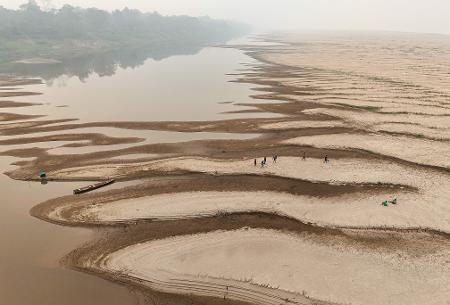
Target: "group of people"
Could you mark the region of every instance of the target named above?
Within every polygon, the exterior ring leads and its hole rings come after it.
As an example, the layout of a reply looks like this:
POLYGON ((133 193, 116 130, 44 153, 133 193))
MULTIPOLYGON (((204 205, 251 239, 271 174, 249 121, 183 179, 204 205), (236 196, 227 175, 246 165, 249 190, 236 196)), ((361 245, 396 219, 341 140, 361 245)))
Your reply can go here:
MULTIPOLYGON (((262 167, 264 167, 267 163, 267 158, 265 157, 261 160, 260 165, 262 167)), ((276 163, 278 158, 278 155, 275 155, 271 158, 273 159, 273 163, 276 163)), ((328 155, 325 155, 324 158, 324 163, 328 163, 329 161, 328 155)), ((306 160, 306 153, 304 152, 302 156, 302 160, 306 160)), ((257 166, 258 164, 258 160, 256 159, 254 159, 254 166, 257 166)))
MULTIPOLYGON (((397 203, 397 198, 392 199, 394 200, 386 200, 382 202, 383 207, 384 206, 388 206, 388 204, 396 205, 397 203)), ((265 157, 260 161, 260 165, 262 169, 267 163, 267 158, 265 157)), ((329 161, 329 159, 328 155, 325 155, 323 161, 324 163, 328 163, 329 161)), ((276 163, 278 158, 278 155, 275 155, 272 157, 273 163, 276 163)), ((305 161, 306 159, 306 154, 304 151, 301 159, 305 161)), ((258 164, 258 160, 256 159, 254 159, 254 166, 256 167, 258 164)))
MULTIPOLYGON (((261 161, 260 163, 261 167, 264 167, 267 163, 267 159, 265 156, 261 161)), ((275 155, 272 157, 273 163, 276 163, 278 158, 278 155, 275 155)), ((254 159, 254 166, 257 166, 258 162, 257 159, 254 159)))

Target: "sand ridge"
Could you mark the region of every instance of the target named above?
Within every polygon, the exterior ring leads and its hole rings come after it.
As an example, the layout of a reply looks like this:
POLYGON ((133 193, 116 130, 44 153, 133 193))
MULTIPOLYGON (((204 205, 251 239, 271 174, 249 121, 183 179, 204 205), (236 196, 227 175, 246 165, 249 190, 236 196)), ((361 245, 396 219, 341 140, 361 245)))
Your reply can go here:
MULTIPOLYGON (((208 285, 217 285, 217 279, 234 279, 232 286, 238 287, 247 281, 255 285, 271 285, 268 287, 278 287, 275 295, 287 290, 300 296, 304 288, 312 298, 339 303, 363 304, 376 305, 392 303, 409 305, 422 304, 441 304, 447 300, 450 295, 450 279, 445 275, 450 271, 448 263, 439 260, 448 255, 448 251, 435 256, 433 260, 405 260, 400 257, 385 257, 376 255, 356 253, 319 246, 298 236, 267 230, 248 230, 218 232, 171 238, 133 245, 112 253, 102 260, 102 268, 119 272, 125 271, 129 275, 147 281, 150 286, 165 280, 162 290, 176 283, 191 282, 208 282, 208 285), (427 295, 428 290, 434 292, 433 301, 427 295)), ((255 286, 254 297, 260 297, 255 286)), ((226 294, 226 289, 222 289, 222 294, 226 294)), ((269 304, 263 300, 259 300, 263 304, 269 304)), ((195 291, 195 285, 190 289, 195 291)))
POLYGON ((325 164, 323 160, 309 158, 304 162, 302 158, 282 157, 275 163, 270 163, 263 168, 252 165, 252 160, 234 161, 220 161, 203 158, 176 158, 126 165, 113 165, 105 167, 85 167, 51 174, 64 179, 78 177, 97 177, 101 174, 118 175, 125 175, 133 170, 167 172, 201 172, 213 175, 252 174, 285 177, 321 183, 341 185, 368 184, 403 185, 404 189, 386 189, 384 193, 366 191, 362 193, 338 196, 330 198, 292 196, 276 193, 260 193, 254 197, 249 193, 213 193, 190 193, 185 194, 189 209, 183 204, 183 199, 172 194, 109 203, 99 206, 92 206, 80 214, 78 221, 84 218, 108 222, 144 218, 169 219, 179 217, 185 207, 184 217, 197 217, 221 212, 240 211, 260 211, 278 213, 324 226, 351 227, 359 228, 370 227, 427 228, 450 233, 449 208, 449 176, 424 169, 417 169, 387 161, 371 161, 356 159, 333 160, 325 164), (389 209, 380 208, 382 201, 398 197, 400 205, 389 209), (236 196, 235 202, 229 200, 227 196, 236 196), (241 194, 243 200, 237 200, 241 194))
POLYGON ((448 168, 450 167, 450 143, 433 141, 425 139, 416 139, 407 137, 372 134, 337 134, 333 135, 325 135, 300 137, 288 140, 283 143, 288 144, 292 144, 304 146, 312 146, 321 148, 344 149, 359 149, 372 152, 381 155, 388 156, 419 164, 448 168))

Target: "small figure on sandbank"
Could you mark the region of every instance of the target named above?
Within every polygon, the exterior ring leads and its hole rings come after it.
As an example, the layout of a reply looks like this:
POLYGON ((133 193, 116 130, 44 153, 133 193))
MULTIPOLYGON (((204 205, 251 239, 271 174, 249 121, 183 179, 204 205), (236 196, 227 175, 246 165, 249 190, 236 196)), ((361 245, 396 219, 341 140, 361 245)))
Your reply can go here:
POLYGON ((275 154, 273 157, 273 162, 276 163, 278 158, 277 154, 276 156, 275 154))
POLYGON ((386 207, 387 207, 389 203, 395 205, 397 204, 397 198, 392 199, 394 200, 386 200, 382 202, 382 205, 386 207))
POLYGON ((306 154, 307 153, 303 152, 302 160, 304 160, 305 162, 306 158, 306 154))
POLYGON ((254 159, 254 166, 257 166, 257 159, 254 159))
POLYGON ((324 159, 324 163, 328 163, 329 161, 328 155, 325 155, 324 159))
POLYGON ((48 183, 47 176, 46 172, 42 170, 39 172, 39 176, 41 184, 44 185, 48 183))

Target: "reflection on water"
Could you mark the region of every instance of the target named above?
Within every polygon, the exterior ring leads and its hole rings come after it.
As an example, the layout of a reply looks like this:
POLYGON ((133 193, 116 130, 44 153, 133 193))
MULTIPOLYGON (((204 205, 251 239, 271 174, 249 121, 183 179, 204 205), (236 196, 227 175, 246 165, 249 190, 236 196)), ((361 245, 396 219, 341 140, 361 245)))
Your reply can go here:
MULTIPOLYGON (((13 73, 41 77, 46 81, 44 85, 26 86, 26 90, 42 91, 43 95, 13 98, 18 101, 40 102, 44 105, 4 110, 25 114, 46 114, 48 119, 75 118, 82 122, 113 121, 208 120, 247 117, 269 117, 273 114, 220 114, 227 111, 240 110, 233 103, 251 102, 252 85, 228 82, 236 77, 227 75, 242 70, 242 63, 251 64, 257 63, 239 50, 224 48, 173 47, 142 51, 130 50, 75 59, 61 64, 43 65, 17 65, 13 73)), ((281 63, 295 64, 299 67, 311 67, 315 69, 298 69, 296 79, 286 81, 305 88, 316 88, 314 94, 300 97, 304 101, 319 103, 341 103, 376 106, 396 102, 405 110, 405 105, 428 102, 434 107, 448 105, 449 63, 450 48, 444 48, 445 43, 429 47, 422 42, 422 47, 409 50, 409 43, 402 42, 399 46, 378 38, 341 41, 331 38, 316 37, 310 42, 295 43, 291 53, 273 57, 281 63), (404 84, 414 82, 422 86, 415 91, 404 84), (403 79, 403 84, 389 82, 390 79, 403 79), (422 88, 434 88, 437 92, 426 91, 422 88), (443 59, 435 62, 439 54, 443 59), (421 67, 417 62, 422 59, 421 67)), ((57 227, 28 216, 29 209, 39 202, 71 193, 80 183, 41 184, 15 181, 0 174, 1 200, 0 233, 0 303, 13 304, 137 304, 125 288, 87 275, 59 268, 57 263, 61 256, 92 236, 92 231, 57 227)), ((84 153, 122 148, 158 142, 173 142, 209 138, 234 138, 245 139, 255 135, 242 135, 203 133, 185 133, 107 128, 83 128, 61 132, 55 131, 38 134, 42 136, 52 134, 97 132, 113 136, 135 136, 147 140, 143 143, 72 148, 68 147, 51 149, 50 153, 84 153)), ((48 148, 70 143, 63 141, 0 147, 1 151, 16 148, 37 147, 48 148)), ((9 164, 18 159, 0 156, 0 167, 3 172, 10 169, 9 164)), ((158 157, 143 153, 113 159, 136 159, 158 157)), ((277 44, 259 42, 260 46, 276 48, 277 44)), ((249 44, 247 40, 239 40, 235 44, 249 44)))
POLYGON ((259 135, 253 134, 241 134, 221 133, 199 132, 192 133, 162 131, 142 130, 131 130, 108 128, 96 128, 96 130, 109 131, 116 136, 115 130, 120 130, 119 133, 126 132, 126 136, 133 136, 145 139, 145 141, 137 143, 95 146, 68 147, 63 145, 53 146, 47 151, 53 155, 80 154, 93 153, 95 152, 119 150, 137 146, 161 143, 171 143, 192 141, 199 140, 212 140, 235 139, 248 139, 257 137, 259 135))
MULTIPOLYGON (((13 72, 18 75, 41 77, 46 83, 42 85, 25 86, 23 90, 42 92, 40 96, 16 97, 16 101, 42 102, 43 105, 3 110, 18 113, 48 115, 46 119, 77 118, 81 122, 104 121, 203 120, 222 119, 241 116, 219 114, 223 112, 240 109, 230 104, 224 104, 219 102, 244 102, 252 100, 249 96, 252 92, 249 85, 228 82, 234 78, 226 75, 240 69, 240 63, 253 61, 238 50, 217 48, 179 47, 144 50, 129 50, 75 59, 58 64, 46 65, 16 65, 13 72)), ((71 305, 92 304, 137 304, 135 297, 126 288, 89 275, 72 271, 59 267, 58 261, 66 253, 93 236, 93 232, 86 230, 59 227, 28 216, 29 209, 40 202, 71 193, 73 189, 82 186, 78 183, 51 183, 45 184, 14 181, 0 174, 2 212, 0 218, 0 301, 10 305, 37 304, 67 304, 71 305)), ((85 153, 159 142, 175 142, 208 138, 220 139, 252 137, 256 135, 240 135, 213 133, 186 133, 108 128, 83 128, 64 131, 44 132, 27 136, 43 136, 53 134, 97 132, 113 136, 138 136, 147 140, 143 143, 120 145, 92 146, 73 148, 68 147, 53 149, 49 153, 85 153)), ((72 143, 65 141, 56 141, 14 145, 3 145, 0 150, 19 149, 35 147, 50 148, 72 143)), ((0 156, 0 168, 2 172, 12 169, 9 165, 18 159, 0 156)), ((145 157, 141 153, 119 159, 145 157)), ((14 137, 0 137, 0 139, 9 139, 14 137)), ((244 113, 242 117, 252 116, 244 113)), ((145 154, 146 158, 155 156, 145 154)), ((112 187, 123 187, 119 184, 112 187)))
POLYGON ((169 45, 155 45, 147 48, 131 49, 121 49, 112 51, 105 53, 97 53, 63 60, 65 61, 48 64, 26 64, 16 63, 2 68, 2 73, 7 73, 22 76, 38 77, 44 79, 47 83, 51 83, 60 76, 73 77, 79 78, 82 81, 88 79, 90 75, 95 74, 102 76, 113 76, 118 69, 135 68, 144 64, 147 59, 151 59, 157 61, 176 55, 190 55, 198 53, 202 47, 198 45, 183 45, 174 43, 169 45))
MULTIPOLYGON (((16 65, 13 72, 18 75, 41 77, 46 83, 42 85, 23 86, 25 91, 43 92, 40 96, 16 97, 14 101, 42 102, 42 105, 3 110, 7 112, 48 115, 45 119, 59 119, 76 118, 78 122, 111 121, 206 120, 259 116, 273 116, 269 114, 220 114, 227 111, 245 109, 233 106, 233 102, 250 102, 251 85, 228 82, 235 78, 225 74, 237 72, 242 63, 255 62, 238 50, 219 48, 200 48, 187 46, 145 51, 129 50, 74 59, 60 64, 42 65, 16 65)), ((78 183, 51 183, 45 184, 16 181, 0 174, 2 212, 0 218, 0 301, 10 305, 37 304, 66 304, 70 305, 93 304, 137 304, 136 296, 123 287, 86 274, 76 272, 59 267, 58 261, 66 253, 92 237, 93 233, 88 230, 58 227, 29 216, 29 209, 40 202, 71 193, 73 189, 82 186, 78 183)), ((63 131, 42 132, 25 136, 30 137, 75 133, 95 132, 117 137, 128 136, 145 138, 145 142, 132 144, 76 147, 59 147, 71 143, 83 143, 83 141, 59 141, 32 143, 21 145, 1 145, 0 150, 19 149, 35 147, 52 148, 50 154, 97 152, 153 143, 163 143, 205 139, 244 139, 256 137, 251 134, 244 135, 217 133, 191 133, 111 128, 83 128, 63 131)), ((18 159, 9 157, 0 157, 0 168, 2 172, 10 170, 10 164, 18 159)), ((115 157, 119 159, 154 158, 158 155, 144 154, 115 157)), ((0 136, 5 141, 17 136, 0 136)), ((111 187, 123 187, 123 183, 111 187)))
POLYGON ((248 96, 254 93, 249 84, 229 82, 236 77, 227 74, 234 73, 242 67, 241 63, 255 63, 255 61, 239 50, 224 48, 208 47, 193 55, 173 56, 160 61, 149 59, 142 65, 133 69, 129 68, 117 67, 113 76, 108 76, 92 74, 82 81, 77 78, 65 75, 43 85, 28 86, 27 90, 41 91, 44 95, 18 98, 16 100, 41 102, 45 105, 19 109, 19 113, 42 113, 48 115, 53 119, 60 118, 79 118, 82 122, 103 121, 153 121, 176 120, 204 120, 225 119, 243 117, 268 117, 273 115, 259 113, 231 114, 223 114, 223 112, 246 109, 248 107, 239 107, 222 102, 249 102, 253 100, 248 96), (67 107, 56 107, 61 105, 67 105, 67 107))

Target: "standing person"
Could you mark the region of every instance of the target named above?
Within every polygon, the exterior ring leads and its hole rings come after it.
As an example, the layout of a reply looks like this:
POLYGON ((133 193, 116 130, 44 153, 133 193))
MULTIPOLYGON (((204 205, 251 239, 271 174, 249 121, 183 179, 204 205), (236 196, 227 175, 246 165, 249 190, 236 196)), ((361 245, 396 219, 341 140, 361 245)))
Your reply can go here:
POLYGON ((277 161, 278 156, 276 155, 272 158, 274 159, 274 163, 278 162, 277 161))
POLYGON ((254 160, 254 166, 258 165, 257 164, 257 160, 255 158, 254 160))
POLYGON ((328 155, 325 155, 324 160, 325 163, 328 163, 329 162, 328 155))
POLYGON ((265 156, 263 160, 264 164, 266 163, 266 158, 265 156))
POLYGON ((304 160, 305 162, 306 158, 306 154, 307 153, 303 152, 302 160, 304 160))
POLYGON ((265 163, 264 164, 264 160, 262 160, 261 163, 261 168, 263 168, 265 163))

